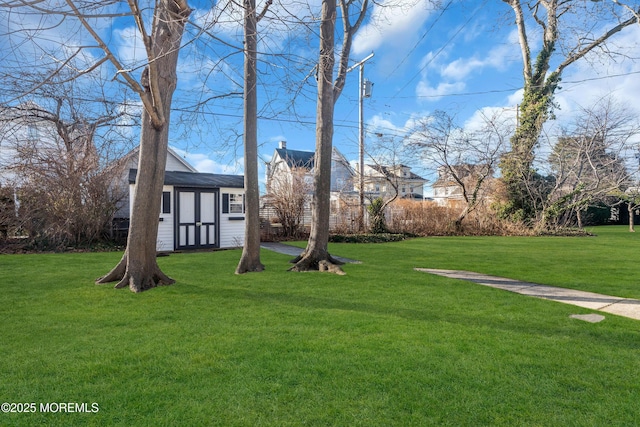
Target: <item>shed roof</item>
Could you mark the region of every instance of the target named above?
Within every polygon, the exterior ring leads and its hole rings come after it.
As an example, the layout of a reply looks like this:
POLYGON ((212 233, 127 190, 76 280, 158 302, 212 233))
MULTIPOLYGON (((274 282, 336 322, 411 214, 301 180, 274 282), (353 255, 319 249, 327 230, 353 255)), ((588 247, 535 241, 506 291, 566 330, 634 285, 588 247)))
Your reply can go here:
MULTIPOLYGON (((244 188, 244 175, 231 175, 176 171, 166 171, 165 174, 164 184, 179 187, 214 188, 228 187, 231 188, 244 188)), ((130 169, 129 174, 129 183, 135 183, 137 173, 137 169, 130 169)))

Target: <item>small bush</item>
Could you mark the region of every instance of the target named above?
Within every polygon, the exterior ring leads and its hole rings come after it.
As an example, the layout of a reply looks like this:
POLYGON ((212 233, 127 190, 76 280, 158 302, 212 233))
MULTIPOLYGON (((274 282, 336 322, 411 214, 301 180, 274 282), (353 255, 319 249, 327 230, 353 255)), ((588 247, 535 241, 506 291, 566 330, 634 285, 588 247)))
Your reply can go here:
POLYGON ((381 233, 374 234, 346 234, 348 235, 339 234, 330 236, 330 241, 336 243, 382 243, 400 241, 404 240, 409 237, 415 237, 407 234, 381 233))

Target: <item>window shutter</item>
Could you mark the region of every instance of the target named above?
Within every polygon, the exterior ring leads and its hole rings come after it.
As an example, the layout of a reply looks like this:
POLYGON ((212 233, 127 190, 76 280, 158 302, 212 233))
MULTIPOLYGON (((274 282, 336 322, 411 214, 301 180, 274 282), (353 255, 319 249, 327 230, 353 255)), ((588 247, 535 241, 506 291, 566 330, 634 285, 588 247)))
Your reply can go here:
POLYGON ((223 193, 222 196, 223 199, 222 204, 223 204, 222 209, 222 213, 229 213, 229 194, 227 193, 223 193))
POLYGON ((243 194, 243 213, 246 213, 246 194, 243 194))
POLYGON ((171 204, 170 206, 171 193, 169 192, 163 192, 162 203, 162 213, 165 214, 170 214, 171 212, 171 204))

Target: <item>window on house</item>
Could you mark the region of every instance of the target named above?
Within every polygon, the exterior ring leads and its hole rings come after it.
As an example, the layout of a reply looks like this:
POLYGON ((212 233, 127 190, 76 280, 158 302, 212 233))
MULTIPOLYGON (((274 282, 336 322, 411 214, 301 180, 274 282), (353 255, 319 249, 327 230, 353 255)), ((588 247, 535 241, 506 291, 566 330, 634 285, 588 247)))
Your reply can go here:
POLYGON ((244 194, 223 193, 223 213, 240 214, 244 213, 244 194))

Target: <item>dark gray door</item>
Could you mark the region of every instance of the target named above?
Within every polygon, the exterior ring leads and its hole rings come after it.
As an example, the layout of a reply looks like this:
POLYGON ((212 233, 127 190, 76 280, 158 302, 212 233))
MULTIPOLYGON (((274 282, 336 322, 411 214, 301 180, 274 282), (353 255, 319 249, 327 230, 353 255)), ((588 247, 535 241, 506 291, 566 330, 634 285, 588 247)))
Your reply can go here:
POLYGON ((218 237, 217 220, 218 190, 191 189, 178 189, 177 194, 176 249, 193 249, 218 247, 218 237))

